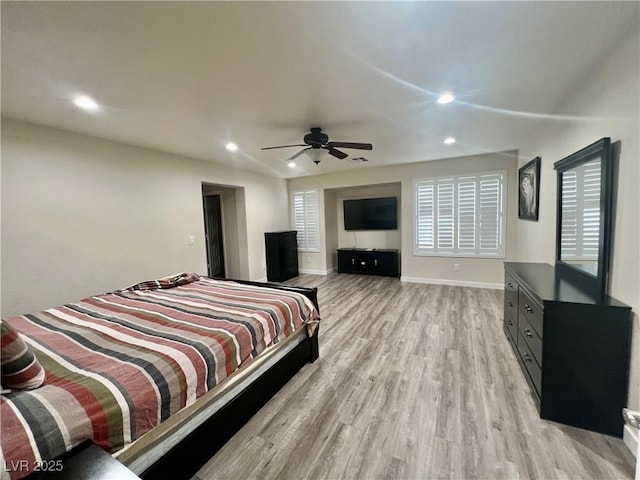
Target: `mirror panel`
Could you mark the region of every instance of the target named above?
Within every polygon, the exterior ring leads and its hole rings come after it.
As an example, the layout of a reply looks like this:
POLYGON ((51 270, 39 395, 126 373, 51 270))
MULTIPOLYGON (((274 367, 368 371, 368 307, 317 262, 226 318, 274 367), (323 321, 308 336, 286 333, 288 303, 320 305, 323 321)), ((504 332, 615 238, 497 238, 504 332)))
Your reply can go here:
POLYGON ((567 263, 593 277, 597 277, 598 267, 599 241, 601 227, 600 223, 601 171, 602 163, 599 157, 563 172, 562 177, 562 205, 560 253, 559 259, 567 263))
POLYGON ((556 256, 556 272, 577 287, 594 297, 606 295, 610 252, 612 180, 611 167, 611 146, 609 138, 605 138, 555 163, 554 167, 558 173, 556 256))

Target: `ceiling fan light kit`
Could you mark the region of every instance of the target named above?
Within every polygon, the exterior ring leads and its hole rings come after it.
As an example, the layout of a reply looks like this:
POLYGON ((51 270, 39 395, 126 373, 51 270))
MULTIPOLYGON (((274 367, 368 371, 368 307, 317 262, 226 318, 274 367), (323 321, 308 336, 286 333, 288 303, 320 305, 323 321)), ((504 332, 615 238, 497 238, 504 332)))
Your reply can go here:
POLYGON ((327 151, 323 149, 318 147, 318 148, 313 147, 305 150, 307 154, 316 165, 318 165, 322 159, 326 156, 328 152, 327 151))
POLYGON ((322 132, 321 127, 312 127, 309 132, 303 138, 304 144, 285 145, 270 147, 265 147, 261 150, 267 150, 280 148, 299 147, 307 147, 288 158, 286 162, 290 162, 304 153, 308 155, 317 166, 325 155, 329 154, 339 159, 346 159, 348 155, 335 147, 353 149, 372 150, 372 144, 366 143, 344 142, 330 142, 327 134, 322 132))

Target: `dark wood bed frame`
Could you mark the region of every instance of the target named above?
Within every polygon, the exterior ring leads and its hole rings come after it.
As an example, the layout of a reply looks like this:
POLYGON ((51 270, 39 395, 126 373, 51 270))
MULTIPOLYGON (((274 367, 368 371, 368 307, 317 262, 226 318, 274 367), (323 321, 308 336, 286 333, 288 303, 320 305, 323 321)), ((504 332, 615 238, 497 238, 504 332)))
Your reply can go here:
MULTIPOLYGON (((140 475, 143 480, 166 479, 189 479, 257 412, 306 364, 314 361, 319 357, 318 327, 313 336, 307 338, 240 392, 228 403, 201 424, 167 453, 140 475)), ((64 466, 60 472, 35 472, 30 478, 46 479, 133 478, 137 478, 113 457, 90 442, 86 442, 61 456, 64 466)), ((317 288, 306 288, 278 284, 216 278, 216 280, 227 280, 249 285, 270 287, 300 293, 311 299, 319 313, 317 288)))

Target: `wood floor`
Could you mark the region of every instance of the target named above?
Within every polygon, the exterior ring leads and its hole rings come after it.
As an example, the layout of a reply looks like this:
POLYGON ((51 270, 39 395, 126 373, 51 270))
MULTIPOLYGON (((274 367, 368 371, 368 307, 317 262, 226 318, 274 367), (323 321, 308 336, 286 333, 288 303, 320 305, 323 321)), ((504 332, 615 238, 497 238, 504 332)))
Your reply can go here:
POLYGON ((304 275, 288 283, 318 287, 321 312, 320 357, 314 364, 308 364, 195 475, 198 480, 229 479, 497 479, 535 478, 540 479, 604 479, 633 478, 635 459, 620 440, 539 419, 526 383, 502 330, 503 291, 403 283, 396 279, 338 274, 325 277, 304 275))

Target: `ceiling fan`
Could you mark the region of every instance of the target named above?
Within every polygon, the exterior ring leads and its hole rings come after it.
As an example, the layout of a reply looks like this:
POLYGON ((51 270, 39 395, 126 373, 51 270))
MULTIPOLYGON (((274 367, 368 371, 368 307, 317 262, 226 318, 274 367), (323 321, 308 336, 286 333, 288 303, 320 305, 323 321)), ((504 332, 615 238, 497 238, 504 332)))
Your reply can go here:
MULTIPOLYGON (((303 137, 304 144, 298 144, 269 147, 262 148, 261 150, 266 150, 293 147, 306 147, 286 160, 291 161, 306 152, 316 152, 320 153, 324 149, 331 155, 339 159, 343 159, 349 156, 335 147, 345 148, 349 148, 367 150, 372 150, 372 144, 368 143, 338 142, 329 141, 328 135, 322 132, 321 127, 312 127, 309 132, 303 137)), ((320 161, 320 156, 311 156, 316 166, 320 161)))

